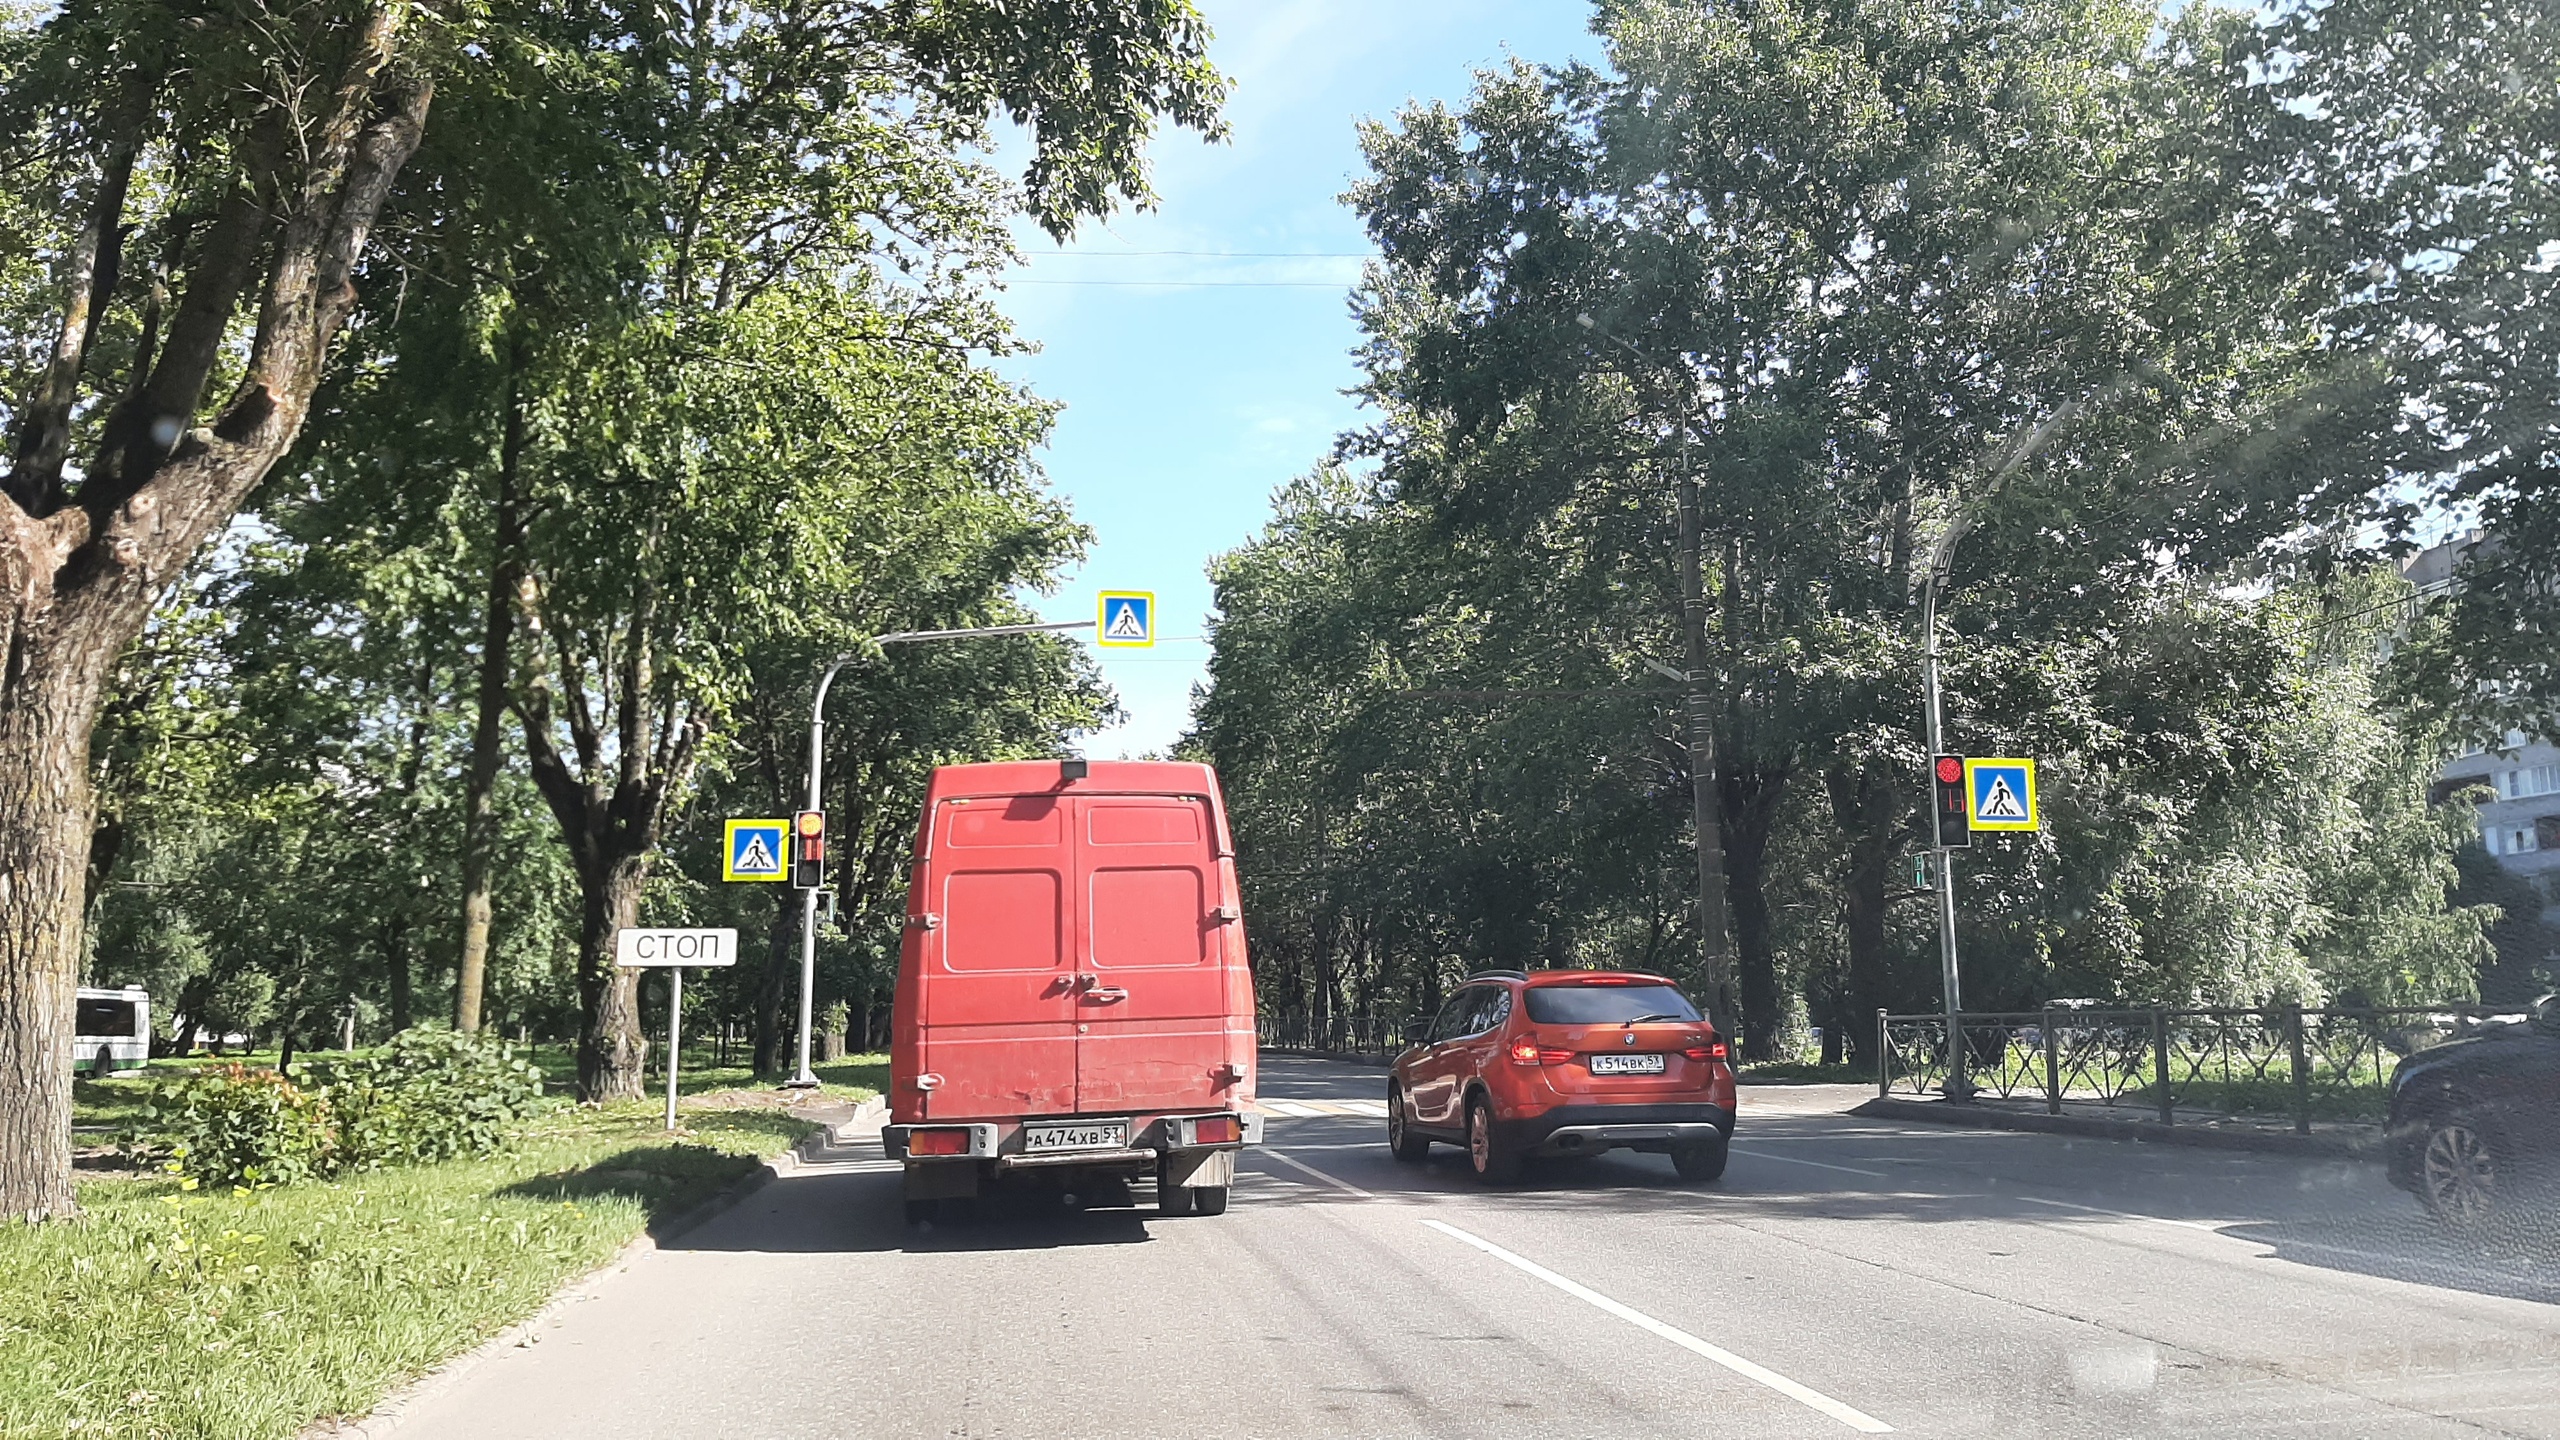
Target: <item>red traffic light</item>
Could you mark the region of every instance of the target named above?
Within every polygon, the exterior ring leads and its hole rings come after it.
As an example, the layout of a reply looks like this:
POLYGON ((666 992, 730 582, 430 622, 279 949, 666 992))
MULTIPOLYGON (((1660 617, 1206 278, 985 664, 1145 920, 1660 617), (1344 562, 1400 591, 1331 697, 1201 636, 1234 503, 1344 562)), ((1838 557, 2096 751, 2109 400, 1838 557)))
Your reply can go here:
POLYGON ((795 818, 795 826, 798 833, 805 837, 818 837, 823 835, 825 826, 824 813, 820 811, 811 810, 798 812, 795 818))
POLYGON ((1938 780, 1944 783, 1953 784, 1961 782, 1963 778, 1963 765, 1960 758, 1952 756, 1940 756, 1936 762, 1936 775, 1938 780))

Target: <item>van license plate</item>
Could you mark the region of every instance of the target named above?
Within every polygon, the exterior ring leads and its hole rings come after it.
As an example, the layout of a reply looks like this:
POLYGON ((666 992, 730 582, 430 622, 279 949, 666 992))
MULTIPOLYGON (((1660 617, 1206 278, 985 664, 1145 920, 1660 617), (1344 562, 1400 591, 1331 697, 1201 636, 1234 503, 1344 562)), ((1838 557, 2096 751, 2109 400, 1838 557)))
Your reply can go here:
POLYGON ((1024 1130, 1024 1150, 1031 1153, 1126 1148, 1128 1140, 1128 1125, 1126 1121, 1048 1125, 1027 1125, 1024 1130))
POLYGON ((1598 1053, 1589 1056, 1589 1069, 1594 1074, 1660 1074, 1666 1071, 1666 1057, 1659 1053, 1598 1053))

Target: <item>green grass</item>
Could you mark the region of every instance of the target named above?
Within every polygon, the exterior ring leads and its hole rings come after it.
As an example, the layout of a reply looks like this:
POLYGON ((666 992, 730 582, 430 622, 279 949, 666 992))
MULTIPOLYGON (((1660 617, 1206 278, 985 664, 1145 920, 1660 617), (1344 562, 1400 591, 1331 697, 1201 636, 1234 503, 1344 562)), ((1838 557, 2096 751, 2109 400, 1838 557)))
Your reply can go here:
MULTIPOLYGON (((529 1121, 511 1151, 485 1159, 373 1172, 341 1180, 254 1192, 187 1190, 167 1177, 98 1178, 81 1184, 82 1221, 0 1229, 0 1435, 242 1440, 291 1436, 315 1418, 364 1413, 389 1390, 530 1313, 563 1283, 605 1261, 650 1223, 690 1209, 814 1127, 774 1106, 693 1106, 671 1138, 650 1103, 590 1109, 562 1105, 529 1121)), ((125 1102, 113 1081, 88 1101, 90 1115, 125 1102)))
POLYGON ((1876 1081, 1873 1064, 1843 1064, 1825 1065, 1816 1060, 1799 1060, 1747 1062, 1737 1068, 1737 1079, 1742 1083, 1820 1083, 1873 1085, 1876 1081))

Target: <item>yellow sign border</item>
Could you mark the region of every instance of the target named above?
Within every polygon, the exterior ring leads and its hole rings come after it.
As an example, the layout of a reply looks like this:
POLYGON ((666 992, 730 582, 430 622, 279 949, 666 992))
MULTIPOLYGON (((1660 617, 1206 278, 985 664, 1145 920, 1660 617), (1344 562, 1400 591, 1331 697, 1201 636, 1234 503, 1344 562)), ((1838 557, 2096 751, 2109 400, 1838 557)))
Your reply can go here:
POLYGON ((1106 648, 1150 648, 1155 644, 1157 608, 1156 595, 1152 592, 1110 590, 1097 592, 1096 645, 1106 648), (1147 638, 1138 641, 1112 639, 1108 637, 1109 603, 1117 599, 1137 600, 1144 603, 1147 627, 1147 638))
POLYGON ((1965 762, 1965 777, 1968 829, 1976 831, 2005 832, 2037 831, 2041 829, 2035 760, 2031 758, 1969 758, 1965 762), (2023 769, 2025 793, 2023 798, 2027 818, 2022 821, 1983 821, 1975 813, 1977 794, 1974 778, 1977 768, 2023 769))
POLYGON ((723 880, 727 882, 780 882, 787 879, 789 867, 789 838, 791 823, 788 818, 749 819, 730 819, 725 822, 722 858, 723 880), (772 873, 738 873, 732 866, 738 848, 736 838, 739 831, 748 828, 770 828, 777 833, 777 869, 772 873))

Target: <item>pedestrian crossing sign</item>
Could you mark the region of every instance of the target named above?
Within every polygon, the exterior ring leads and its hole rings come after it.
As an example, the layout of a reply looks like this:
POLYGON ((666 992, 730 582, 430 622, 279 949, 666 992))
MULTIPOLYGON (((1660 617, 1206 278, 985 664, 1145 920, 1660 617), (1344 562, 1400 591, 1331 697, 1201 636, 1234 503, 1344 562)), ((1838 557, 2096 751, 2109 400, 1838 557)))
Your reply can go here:
POLYGON ((1970 809, 1968 829, 1979 831, 2032 831, 2040 829, 2034 760, 2017 758, 1967 759, 1964 763, 1970 809))
POLYGON ((1097 643, 1103 647, 1122 648, 1150 648, 1154 642, 1153 611, 1155 596, 1150 592, 1103 591, 1098 596, 1097 643))
POLYGON ((788 851, 784 840, 790 824, 786 819, 731 819, 726 822, 723 873, 724 881, 779 881, 785 878, 788 851))

